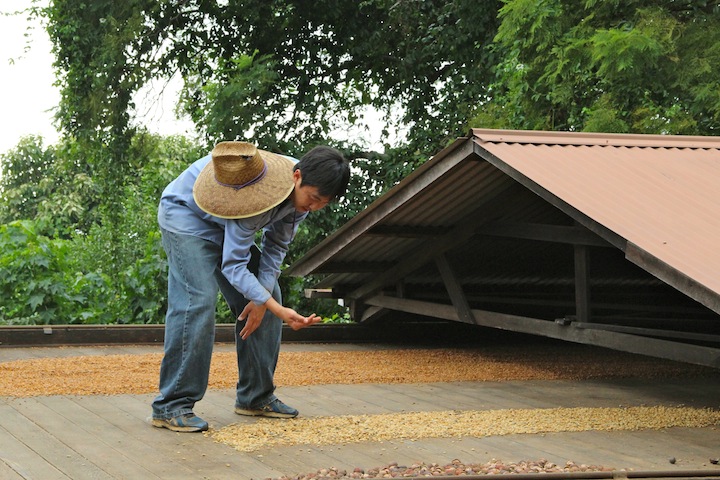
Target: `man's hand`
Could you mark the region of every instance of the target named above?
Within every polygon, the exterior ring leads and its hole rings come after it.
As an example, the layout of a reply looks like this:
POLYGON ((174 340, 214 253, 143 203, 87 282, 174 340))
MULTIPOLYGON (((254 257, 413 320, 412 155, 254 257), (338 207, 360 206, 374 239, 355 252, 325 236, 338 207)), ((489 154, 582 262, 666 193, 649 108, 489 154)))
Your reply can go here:
POLYGON ((245 307, 237 319, 240 321, 247 320, 243 328, 239 333, 240 337, 244 340, 259 327, 263 319, 266 309, 267 309, 266 304, 257 305, 251 301, 245 307))
POLYGON ((260 326, 265 313, 268 308, 283 321, 294 330, 298 330, 316 324, 323 319, 314 313, 307 317, 301 315, 291 308, 284 307, 271 298, 266 304, 257 305, 252 302, 248 303, 238 318, 239 321, 248 320, 239 334, 243 341, 260 326))
POLYGON ((322 318, 313 313, 308 317, 304 317, 296 312, 292 309, 285 307, 284 309, 288 311, 287 314, 287 318, 282 319, 294 330, 298 330, 310 326, 319 322, 323 319, 322 318))

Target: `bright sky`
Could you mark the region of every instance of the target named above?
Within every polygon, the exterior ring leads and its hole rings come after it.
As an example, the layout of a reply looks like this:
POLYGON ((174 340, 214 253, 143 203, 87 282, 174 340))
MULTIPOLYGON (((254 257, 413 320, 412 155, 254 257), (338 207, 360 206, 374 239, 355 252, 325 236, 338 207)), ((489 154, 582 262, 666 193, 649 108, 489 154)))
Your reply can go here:
MULTIPOLYGON (((52 65, 54 58, 51 52, 52 45, 42 25, 37 22, 33 23, 33 31, 27 32, 29 24, 26 14, 16 16, 0 15, 0 81, 0 153, 4 153, 16 146, 22 136, 33 134, 43 136, 45 145, 55 144, 59 136, 53 125, 53 109, 58 105, 60 97, 58 88, 54 87, 55 75, 52 65)), ((177 87, 166 89, 165 97, 159 98, 156 91, 149 90, 136 97, 140 116, 151 131, 163 134, 181 133, 193 135, 191 122, 176 120, 172 109, 177 87)), ((1 0, 0 13, 19 11, 31 5, 31 0, 1 0)))
MULTIPOLYGON (((1 15, 0 20, 0 36, 3 47, 0 51, 0 144, 0 152, 5 152, 16 145, 21 135, 38 134, 47 139, 46 143, 54 143, 57 139, 57 134, 51 124, 52 112, 47 111, 59 103, 59 93, 52 85, 54 79, 49 38, 43 29, 38 25, 30 37, 25 37, 27 25, 27 15, 15 16, 1 15), (31 40, 30 49, 26 51, 28 38, 31 40)), ((5 13, 22 9, 30 4, 30 0, 3 0, 0 12, 5 13)))

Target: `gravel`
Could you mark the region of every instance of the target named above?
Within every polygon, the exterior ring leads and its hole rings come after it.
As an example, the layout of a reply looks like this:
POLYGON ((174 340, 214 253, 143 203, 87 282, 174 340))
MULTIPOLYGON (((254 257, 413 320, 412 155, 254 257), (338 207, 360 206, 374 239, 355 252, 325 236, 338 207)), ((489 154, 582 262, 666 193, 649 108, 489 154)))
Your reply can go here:
POLYGON ((545 459, 531 460, 516 462, 505 462, 493 459, 485 463, 463 463, 460 459, 455 459, 450 463, 443 465, 436 463, 415 463, 407 466, 391 463, 385 466, 365 470, 361 468, 356 468, 351 471, 327 468, 295 476, 282 476, 277 480, 345 479, 384 478, 404 477, 451 476, 510 474, 544 474, 551 473, 606 472, 615 471, 614 468, 598 465, 586 465, 568 461, 564 464, 560 465, 550 462, 545 459))

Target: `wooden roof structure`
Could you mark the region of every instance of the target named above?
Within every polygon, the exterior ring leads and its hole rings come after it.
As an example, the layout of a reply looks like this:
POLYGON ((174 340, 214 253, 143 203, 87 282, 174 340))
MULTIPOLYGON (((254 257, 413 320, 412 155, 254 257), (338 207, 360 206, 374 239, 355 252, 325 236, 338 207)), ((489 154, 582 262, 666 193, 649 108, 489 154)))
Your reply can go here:
POLYGON ((602 134, 474 129, 436 155, 285 271, 295 276, 318 275, 322 278, 309 295, 344 299, 356 321, 371 322, 388 313, 438 318, 539 335, 715 367, 720 367, 720 248, 720 137, 602 134))

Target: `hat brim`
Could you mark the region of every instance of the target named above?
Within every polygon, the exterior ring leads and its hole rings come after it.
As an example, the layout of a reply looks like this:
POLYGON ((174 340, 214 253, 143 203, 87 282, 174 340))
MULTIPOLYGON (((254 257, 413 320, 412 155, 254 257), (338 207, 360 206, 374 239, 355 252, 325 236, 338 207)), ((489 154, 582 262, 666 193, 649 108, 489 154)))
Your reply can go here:
POLYGON ((293 173, 294 163, 289 159, 271 152, 258 150, 266 164, 267 168, 265 176, 257 183, 238 189, 220 184, 216 180, 212 161, 205 166, 198 176, 193 187, 193 196, 199 208, 213 216, 228 219, 238 219, 250 217, 268 211, 281 203, 290 195, 294 188, 293 173))

